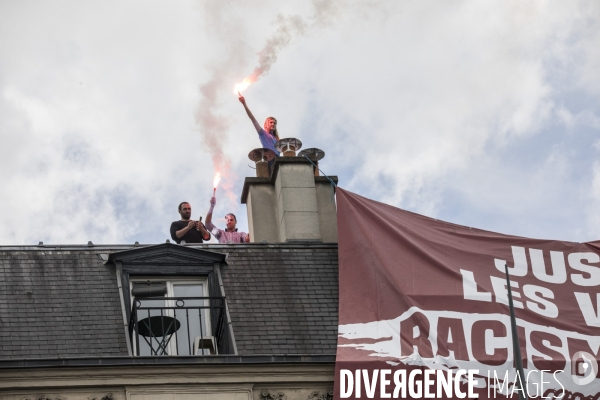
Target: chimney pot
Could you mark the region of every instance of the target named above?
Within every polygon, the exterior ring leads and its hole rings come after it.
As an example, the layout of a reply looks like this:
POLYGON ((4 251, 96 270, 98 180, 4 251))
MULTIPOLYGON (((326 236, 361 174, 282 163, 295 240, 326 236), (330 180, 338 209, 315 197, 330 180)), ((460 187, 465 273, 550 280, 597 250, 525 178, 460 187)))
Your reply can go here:
POLYGON ((298 139, 294 138, 285 138, 280 140, 275 144, 275 148, 285 157, 296 157, 296 151, 300 150, 302 146, 302 142, 298 139))
POLYGON ((260 178, 269 178, 269 171, 268 162, 274 159, 276 155, 272 150, 265 148, 256 148, 249 153, 248 156, 249 159, 255 162, 256 168, 256 176, 260 178))
POLYGON ((320 160, 324 158, 325 154, 326 153, 322 150, 317 148, 307 148, 309 149, 302 150, 298 155, 301 157, 305 157, 311 160, 315 164, 314 171, 314 176, 320 176, 318 165, 320 160))

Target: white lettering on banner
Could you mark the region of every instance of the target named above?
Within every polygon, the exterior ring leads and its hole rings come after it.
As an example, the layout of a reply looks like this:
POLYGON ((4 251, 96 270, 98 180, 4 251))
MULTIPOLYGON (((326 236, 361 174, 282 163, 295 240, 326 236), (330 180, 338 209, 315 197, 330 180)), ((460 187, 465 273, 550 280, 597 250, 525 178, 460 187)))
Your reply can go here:
MULTIPOLYGON (((584 273, 571 273, 570 276, 572 282, 577 285, 587 287, 600 285, 600 267, 591 265, 600 263, 600 255, 590 252, 577 252, 568 254, 568 263, 571 269, 584 273)), ((529 254, 532 264, 533 275, 542 282, 556 284, 561 284, 567 282, 567 274, 564 253, 557 251, 550 251, 551 266, 552 274, 547 274, 542 250, 536 249, 529 249, 529 254)), ((511 277, 523 277, 527 275, 529 268, 526 255, 526 248, 517 246, 511 246, 514 266, 510 267, 506 260, 494 258, 494 262, 496 269, 504 274, 506 264, 511 277)))
POLYGON ((536 278, 544 282, 549 283, 561 284, 567 282, 567 276, 564 255, 562 252, 554 251, 550 251, 551 265, 553 273, 549 276, 546 272, 546 267, 543 256, 543 251, 536 249, 529 249, 530 258, 531 260, 533 273, 536 278))
MULTIPOLYGON (((551 300, 555 298, 554 293, 550 288, 525 283, 519 292, 519 282, 514 278, 528 275, 528 269, 525 247, 511 246, 515 266, 507 268, 512 276, 511 283, 514 308, 526 308, 545 317, 556 319, 559 315, 559 309, 551 300), (521 300, 521 290, 527 300, 524 304, 521 300)), ((538 249, 529 249, 529 256, 531 260, 533 275, 542 282, 553 284, 564 284, 567 280, 567 274, 564 252, 550 251, 552 274, 547 273, 543 251, 538 249)), ((567 257, 570 268, 581 273, 570 273, 570 279, 574 284, 587 287, 600 285, 600 268, 589 264, 600 263, 600 255, 590 252, 569 253, 567 257)), ((460 269, 463 283, 463 296, 465 300, 492 302, 492 294, 479 288, 484 286, 477 282, 472 271, 460 269)), ((590 294, 575 292, 574 294, 585 321, 588 326, 600 327, 600 294, 597 294, 596 307, 594 307, 590 294)), ((489 276, 490 281, 496 302, 508 305, 506 282, 505 277, 489 276)), ((505 260, 494 259, 495 265, 498 270, 504 272, 505 260)))
POLYGON ((558 307, 553 303, 544 299, 547 298, 554 299, 554 293, 549 289, 535 285, 527 284, 523 286, 523 292, 527 298, 534 301, 526 301, 527 308, 539 314, 549 318, 558 318, 558 307))
MULTIPOLYGON (((554 293, 550 289, 535 285, 527 284, 522 286, 522 290, 528 300, 525 303, 528 309, 543 316, 551 318, 557 318, 559 313, 558 307, 547 299, 554 299, 554 293)), ((486 292, 474 292, 477 287, 477 283, 474 279, 473 272, 460 269, 463 280, 464 300, 491 301, 491 294, 486 292), (484 296, 489 294, 489 300, 484 296)), ((496 302, 503 304, 508 305, 508 292, 505 278, 491 276, 490 278, 496 302)), ((523 302, 514 298, 522 298, 521 294, 518 290, 520 287, 517 281, 511 279, 511 288, 513 299, 514 308, 525 308, 523 302)))
MULTIPOLYGON (((509 315, 499 313, 487 314, 424 310, 413 307, 395 319, 356 324, 339 325, 339 337, 346 339, 339 347, 357 348, 375 360, 380 356, 391 365, 405 364, 446 371, 452 368, 481 370, 482 376, 492 375, 505 376, 504 383, 516 380, 512 357, 512 344, 509 315), (415 338, 413 328, 416 324, 422 328, 415 338), (452 328, 452 343, 448 343, 448 327, 452 328)), ((516 318, 520 337, 523 342, 522 353, 525 373, 534 370, 547 370, 548 361, 554 361, 553 368, 563 371, 555 374, 556 380, 545 379, 544 387, 560 391, 563 387, 572 392, 579 392, 585 395, 594 395, 600 392, 600 379, 596 376, 588 385, 580 386, 574 382, 571 372, 571 355, 580 351, 585 351, 598 359, 600 355, 600 336, 592 336, 532 323, 516 318)), ((394 392, 408 391, 417 392, 419 388, 411 387, 410 376, 404 376, 396 371, 394 375, 394 392)), ((531 374, 529 383, 542 386, 540 374, 531 374)), ((438 381, 438 391, 447 390, 447 385, 438 381)), ((355 393, 360 390, 355 386, 355 393)))
MULTIPOLYGON (((516 246, 512 246, 512 251, 514 262, 514 267, 508 267, 509 274, 512 276, 527 276, 528 267, 525 250, 525 248, 516 246)), ((503 273, 505 273, 505 266, 508 263, 504 260, 498 259, 494 259, 495 265, 497 269, 503 273)))
MULTIPOLYGON (((508 305, 508 296, 507 283, 506 278, 492 276, 490 277, 496 300, 496 302, 503 304, 508 305)), ((518 282, 511 280, 510 284, 512 293, 514 308, 524 308, 523 303, 520 301, 513 299, 516 298, 522 298, 519 292, 515 290, 519 288, 518 282)))
POLYGON ((465 270, 461 269, 460 272, 463 277, 463 288, 464 298, 468 300, 484 301, 488 302, 492 302, 492 295, 488 292, 478 291, 477 284, 475 281, 474 275, 472 271, 465 270))
POLYGON ((569 264, 572 268, 591 276, 588 278, 581 274, 571 274, 571 279, 573 283, 582 286, 595 286, 600 285, 600 268, 585 264, 581 260, 585 260, 592 263, 596 263, 600 262, 600 256, 594 253, 589 252, 585 253, 573 253, 568 255, 569 264))
POLYGON ((587 325, 589 326, 600 327, 600 293, 596 293, 596 306, 594 311, 594 306, 592 302, 592 296, 588 293, 583 293, 575 292, 574 294, 584 318, 587 325))

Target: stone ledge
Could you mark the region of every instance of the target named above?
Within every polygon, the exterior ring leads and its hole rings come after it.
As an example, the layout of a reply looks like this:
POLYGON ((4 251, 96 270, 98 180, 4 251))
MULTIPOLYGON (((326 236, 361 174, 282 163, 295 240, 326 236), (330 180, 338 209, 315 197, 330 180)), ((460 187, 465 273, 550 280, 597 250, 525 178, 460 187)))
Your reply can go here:
MULTIPOLYGON (((274 185, 279 170, 279 166, 283 164, 311 164, 305 157, 276 157, 273 168, 273 172, 269 178, 247 177, 245 178, 241 198, 241 203, 246 204, 249 188, 252 185, 256 185, 267 184, 274 185)), ((338 184, 338 176, 329 176, 329 178, 322 176, 314 176, 315 183, 329 183, 330 179, 338 184)))

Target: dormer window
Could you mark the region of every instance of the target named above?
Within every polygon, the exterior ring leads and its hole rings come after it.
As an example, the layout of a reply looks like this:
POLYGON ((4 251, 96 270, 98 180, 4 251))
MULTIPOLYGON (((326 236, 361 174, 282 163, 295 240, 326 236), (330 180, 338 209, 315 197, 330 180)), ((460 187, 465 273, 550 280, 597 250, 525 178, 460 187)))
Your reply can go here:
POLYGON ((211 313, 218 315, 217 320, 222 321, 224 312, 224 301, 220 299, 210 304, 207 279, 184 279, 176 277, 164 278, 147 277, 131 279, 132 317, 134 354, 142 356, 181 355, 212 355, 218 353, 211 325, 211 313))
POLYGON ((168 243, 156 246, 152 246, 110 254, 107 262, 115 265, 118 278, 129 350, 133 356, 208 356, 218 354, 237 354, 231 323, 228 316, 226 299, 220 276, 220 267, 226 265, 225 261, 226 255, 168 243))

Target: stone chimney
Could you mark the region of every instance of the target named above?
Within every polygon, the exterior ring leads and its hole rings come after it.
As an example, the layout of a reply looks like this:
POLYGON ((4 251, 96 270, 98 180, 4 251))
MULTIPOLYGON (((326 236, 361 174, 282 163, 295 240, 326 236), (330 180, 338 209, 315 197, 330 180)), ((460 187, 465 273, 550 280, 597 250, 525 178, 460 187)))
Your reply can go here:
MULTIPOLYGON (((264 240, 270 243, 285 242, 296 242, 337 243, 337 220, 335 199, 333 197, 332 186, 327 177, 315 176, 314 166, 305 157, 287 156, 275 158, 271 177, 246 177, 240 202, 247 205, 249 231, 252 242, 260 242, 264 240)), ((332 175, 331 179, 337 184, 337 177, 332 175)))

